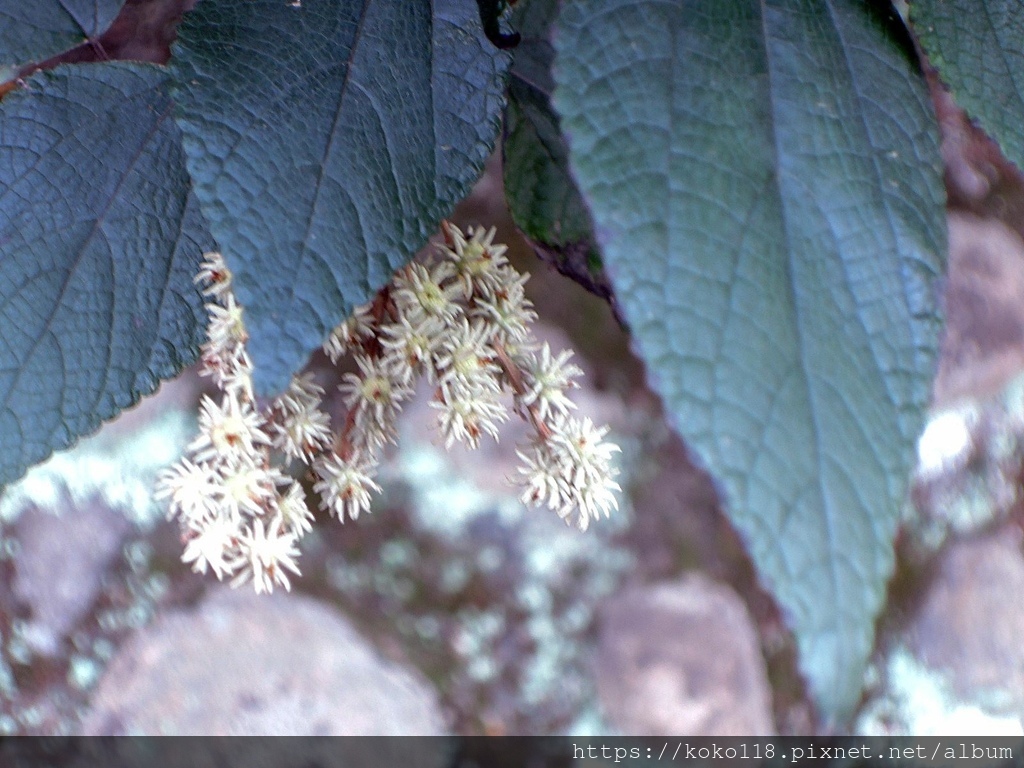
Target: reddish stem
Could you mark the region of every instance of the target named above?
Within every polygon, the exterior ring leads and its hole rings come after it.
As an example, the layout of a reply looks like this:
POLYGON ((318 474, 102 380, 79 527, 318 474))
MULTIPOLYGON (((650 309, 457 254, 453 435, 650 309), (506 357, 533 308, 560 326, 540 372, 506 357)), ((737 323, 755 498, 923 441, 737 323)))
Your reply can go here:
MULTIPOLYGON (((522 372, 508 354, 501 342, 494 341, 491 345, 496 355, 497 361, 508 378, 516 394, 522 396, 527 392, 523 381, 522 372)), ((546 441, 552 436, 552 431, 539 415, 539 411, 535 405, 529 405, 527 409, 531 422, 542 440, 546 441)))

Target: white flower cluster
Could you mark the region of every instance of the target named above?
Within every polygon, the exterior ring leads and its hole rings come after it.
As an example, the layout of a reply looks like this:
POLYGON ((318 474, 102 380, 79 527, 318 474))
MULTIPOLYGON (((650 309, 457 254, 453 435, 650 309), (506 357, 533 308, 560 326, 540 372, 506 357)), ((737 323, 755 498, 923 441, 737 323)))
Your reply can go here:
POLYGON ((308 462, 331 446, 332 435, 327 415, 320 408, 323 391, 308 375, 294 378, 288 390, 265 412, 256 407, 252 384, 252 364, 245 347, 247 339, 242 309, 236 302, 231 287, 231 275, 219 253, 209 253, 197 277, 208 299, 208 340, 202 347, 201 372, 212 378, 222 392, 219 404, 205 395, 200 405, 199 434, 188 448, 187 456, 160 476, 155 497, 169 500, 169 515, 178 517, 185 546, 183 559, 203 574, 210 568, 218 578, 231 577, 233 586, 252 580, 258 593, 272 591, 276 584, 290 589, 288 572, 297 574, 298 539, 311 528, 312 517, 301 485, 274 464, 275 456, 308 462))
POLYGON ((407 265, 370 303, 359 308, 330 335, 323 348, 333 363, 351 353, 357 372, 346 374, 340 387, 349 412, 336 440, 321 406, 323 391, 309 376, 301 376, 263 412, 255 406, 243 313, 231 291, 231 275, 219 254, 208 254, 197 279, 210 299, 208 341, 203 347, 202 369, 222 390, 220 405, 205 397, 201 405, 200 432, 183 460, 160 476, 156 497, 169 500, 170 515, 178 518, 185 542, 184 560, 204 574, 209 567, 219 579, 229 575, 235 585, 252 580, 258 593, 278 585, 290 588, 287 572, 296 573, 297 541, 311 527, 311 518, 302 487, 280 468, 293 461, 310 466, 321 508, 343 520, 370 511, 372 494, 381 492, 374 478, 384 446, 397 440, 397 415, 422 376, 435 388, 434 406, 446 448, 459 441, 475 449, 484 433, 498 439, 498 425, 510 416, 501 395, 511 391, 514 411, 532 425, 530 444, 519 452, 523 503, 548 506, 581 529, 617 506, 613 444, 604 440, 608 430, 571 415, 575 405, 566 395, 581 374, 567 350, 553 356, 547 344, 537 344, 528 327, 537 318, 523 290, 528 276, 519 274, 505 259, 506 246, 493 244, 494 230, 470 230, 468 239, 457 227, 444 223, 445 242, 431 263, 407 265))

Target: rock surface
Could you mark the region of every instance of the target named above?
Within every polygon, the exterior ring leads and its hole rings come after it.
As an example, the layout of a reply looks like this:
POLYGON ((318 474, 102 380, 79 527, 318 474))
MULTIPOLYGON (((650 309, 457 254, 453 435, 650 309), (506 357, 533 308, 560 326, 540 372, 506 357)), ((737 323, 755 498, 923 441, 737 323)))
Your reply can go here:
POLYGON ((132 528, 123 514, 109 509, 100 501, 80 506, 71 506, 58 515, 32 506, 18 519, 16 535, 20 546, 16 559, 13 590, 17 599, 29 607, 30 615, 23 636, 33 651, 45 656, 56 656, 62 641, 87 613, 101 591, 102 577, 108 565, 119 552, 122 541, 132 528))
POLYGON ((601 706, 609 722, 624 735, 672 735, 683 736, 772 735, 771 694, 754 626, 740 598, 730 588, 694 573, 679 581, 629 590, 610 601, 603 613, 596 673, 601 706))
POLYGON ((945 301, 946 324, 938 370, 934 386, 934 397, 936 405, 948 405, 961 399, 989 396, 998 392, 1010 379, 1024 368, 1024 314, 1021 310, 1024 293, 1024 240, 1006 225, 994 219, 982 219, 963 213, 951 213, 949 217, 949 248, 950 258, 945 301))
POLYGON ((247 589, 234 591, 220 587, 192 611, 170 611, 120 649, 100 682, 81 726, 84 734, 297 735, 442 735, 445 729, 435 693, 419 675, 381 658, 344 618, 325 605, 296 595, 257 596, 247 589))
POLYGON ((1023 536, 1018 529, 1006 527, 985 536, 955 543, 943 554, 940 566, 907 633, 907 642, 912 653, 930 668, 944 672, 957 696, 996 712, 1013 712, 1024 721, 1024 607, 1018 596, 1024 593, 1024 558, 1021 553, 1023 536))

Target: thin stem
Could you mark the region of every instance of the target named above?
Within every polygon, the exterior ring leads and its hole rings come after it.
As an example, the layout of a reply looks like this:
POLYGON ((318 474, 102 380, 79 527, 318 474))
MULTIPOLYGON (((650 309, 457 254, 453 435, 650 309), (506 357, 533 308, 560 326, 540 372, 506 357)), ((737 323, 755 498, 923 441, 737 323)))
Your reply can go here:
MULTIPOLYGON (((526 388, 523 382, 522 372, 508 354, 503 345, 495 340, 490 344, 496 355, 497 361, 510 382, 515 393, 521 397, 526 394, 526 388)), ((546 441, 552 436, 552 431, 539 415, 539 410, 536 405, 529 405, 527 409, 530 420, 541 439, 546 441)))

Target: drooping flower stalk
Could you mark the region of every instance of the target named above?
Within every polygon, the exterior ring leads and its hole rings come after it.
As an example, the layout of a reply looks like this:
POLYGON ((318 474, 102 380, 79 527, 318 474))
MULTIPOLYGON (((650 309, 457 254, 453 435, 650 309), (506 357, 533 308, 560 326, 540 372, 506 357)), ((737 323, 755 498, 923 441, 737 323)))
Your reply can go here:
POLYGON ((312 516, 301 485, 284 472, 291 463, 308 466, 321 508, 343 521, 370 512, 372 496, 382 490, 374 479, 384 446, 397 442, 397 416, 421 377, 435 388, 432 402, 446 449, 459 442, 476 449, 485 434, 498 440, 499 426, 510 417, 502 395, 510 392, 513 409, 531 428, 529 443, 518 451, 523 503, 547 506, 582 530, 618 506, 613 455, 619 448, 605 439, 608 429, 570 415, 575 406, 567 395, 583 372, 571 362, 571 350, 553 354, 547 344, 538 344, 530 329, 537 316, 523 290, 528 275, 518 273, 505 258, 506 246, 493 244, 495 230, 471 229, 467 236, 448 222, 443 223, 444 240, 430 262, 406 265, 369 303, 359 307, 328 336, 323 349, 333 363, 351 354, 357 371, 344 375, 340 388, 348 412, 339 434, 332 435, 329 417, 321 408, 324 391, 309 374, 295 377, 288 390, 260 411, 252 390, 252 363, 245 349, 244 309, 234 299, 231 273, 218 253, 208 254, 196 279, 209 299, 208 341, 202 348, 201 373, 211 377, 222 393, 220 403, 204 397, 200 415, 200 432, 181 461, 160 476, 156 496, 169 502, 169 515, 178 519, 186 549, 182 558, 197 571, 231 579, 233 586, 251 581, 258 593, 290 585, 288 573, 297 574, 298 540, 311 529, 312 516))

